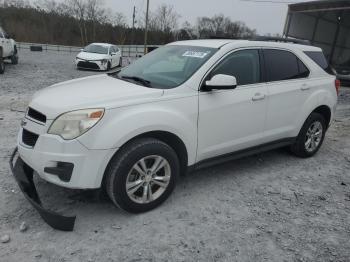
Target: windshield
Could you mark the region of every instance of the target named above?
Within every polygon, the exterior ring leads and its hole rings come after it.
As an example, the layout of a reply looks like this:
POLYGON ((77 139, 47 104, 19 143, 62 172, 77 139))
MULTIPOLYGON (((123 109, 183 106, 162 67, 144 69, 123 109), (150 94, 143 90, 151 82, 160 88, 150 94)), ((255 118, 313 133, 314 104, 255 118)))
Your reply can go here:
POLYGON ((92 53, 103 54, 108 54, 108 47, 103 46, 99 45, 92 44, 85 47, 84 52, 92 53))
POLYGON ((116 74, 118 78, 128 81, 134 81, 139 84, 143 84, 153 88, 168 89, 176 87, 187 81, 218 49, 192 46, 184 46, 170 45, 155 50, 136 61, 116 74))

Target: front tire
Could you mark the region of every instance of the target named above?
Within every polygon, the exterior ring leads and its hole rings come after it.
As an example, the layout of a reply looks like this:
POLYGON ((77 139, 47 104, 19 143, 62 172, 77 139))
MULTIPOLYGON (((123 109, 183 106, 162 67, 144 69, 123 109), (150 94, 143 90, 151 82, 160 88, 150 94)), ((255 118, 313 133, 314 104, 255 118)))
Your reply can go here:
POLYGON ((174 150, 168 145, 159 140, 151 138, 138 139, 128 144, 124 147, 113 157, 106 171, 106 190, 109 196, 115 205, 128 212, 135 213, 145 212, 155 208, 164 202, 170 195, 174 189, 180 170, 178 157, 174 150))
POLYGON ((312 113, 307 119, 304 124, 295 142, 291 147, 291 151, 298 157, 306 158, 311 157, 317 153, 321 146, 324 140, 326 129, 326 123, 325 119, 321 114, 317 113, 312 113))

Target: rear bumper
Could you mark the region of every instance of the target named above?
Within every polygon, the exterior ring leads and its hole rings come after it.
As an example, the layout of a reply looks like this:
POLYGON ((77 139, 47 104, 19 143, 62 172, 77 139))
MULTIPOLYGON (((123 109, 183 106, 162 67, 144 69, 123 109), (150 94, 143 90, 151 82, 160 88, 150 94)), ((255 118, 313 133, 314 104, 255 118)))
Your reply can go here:
POLYGON ((74 227, 76 216, 64 216, 52 211, 48 210, 43 207, 35 186, 33 180, 33 176, 34 170, 29 166, 18 156, 14 164, 13 164, 15 159, 17 155, 17 147, 13 153, 10 160, 10 167, 13 174, 20 188, 24 195, 27 199, 38 212, 44 221, 53 228, 58 230, 65 231, 72 231, 74 227))

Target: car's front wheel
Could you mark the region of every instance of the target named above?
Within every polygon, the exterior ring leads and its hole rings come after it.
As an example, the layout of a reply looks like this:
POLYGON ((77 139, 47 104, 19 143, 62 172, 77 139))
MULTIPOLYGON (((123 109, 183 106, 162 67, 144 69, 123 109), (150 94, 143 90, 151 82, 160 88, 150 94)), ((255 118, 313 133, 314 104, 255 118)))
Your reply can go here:
POLYGON ((317 153, 321 146, 323 142, 325 136, 326 128, 326 123, 325 119, 321 114, 317 113, 312 113, 307 119, 304 124, 295 142, 291 147, 292 152, 296 155, 303 158, 310 157, 317 153))
POLYGON ((139 213, 148 211, 158 206, 166 200, 175 188, 176 181, 179 174, 179 161, 177 155, 171 147, 159 140, 151 138, 138 139, 128 144, 124 147, 113 158, 106 172, 106 189, 109 196, 114 203, 121 208, 126 211, 134 213, 139 213))
POLYGON ((107 67, 106 71, 110 71, 111 67, 111 62, 108 61, 107 66, 107 67))

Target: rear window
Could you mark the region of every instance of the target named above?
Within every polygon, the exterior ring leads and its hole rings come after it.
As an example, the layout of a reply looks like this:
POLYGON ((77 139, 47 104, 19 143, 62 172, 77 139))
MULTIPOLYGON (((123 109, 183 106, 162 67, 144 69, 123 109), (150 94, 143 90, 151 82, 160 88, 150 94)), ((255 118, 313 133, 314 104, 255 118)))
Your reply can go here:
POLYGON ((305 51, 304 53, 308 56, 317 64, 324 70, 328 73, 334 75, 334 73, 329 64, 323 53, 324 52, 312 51, 305 51))

